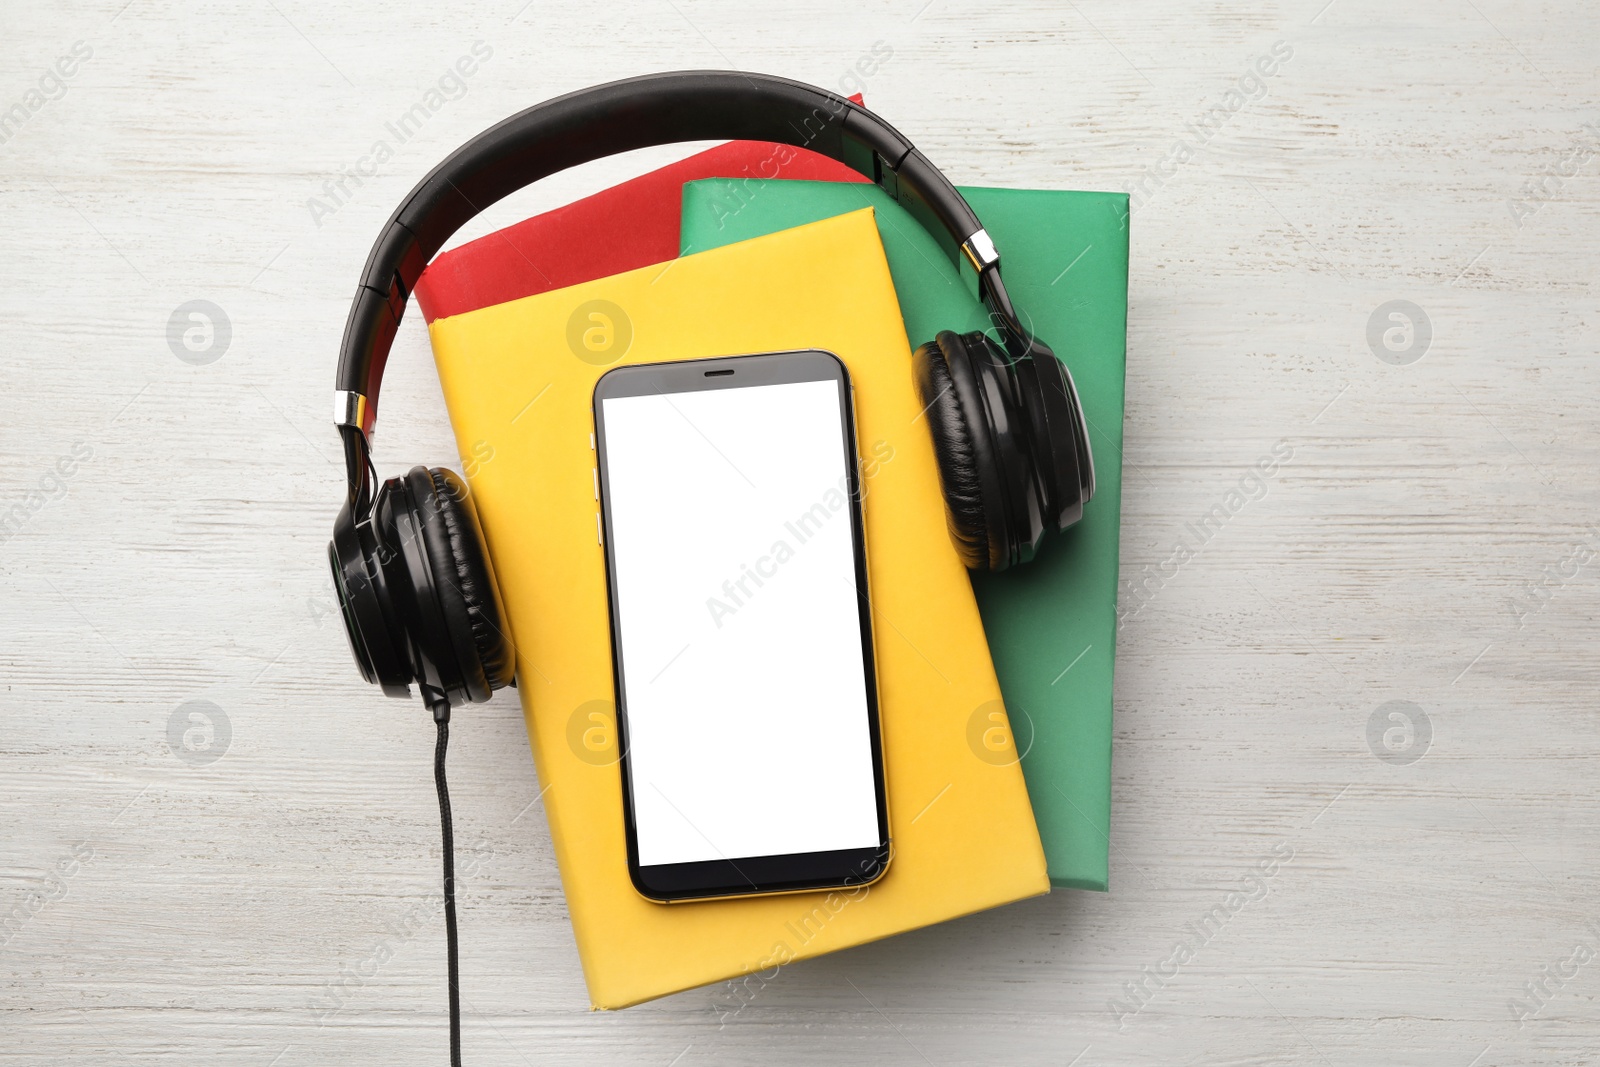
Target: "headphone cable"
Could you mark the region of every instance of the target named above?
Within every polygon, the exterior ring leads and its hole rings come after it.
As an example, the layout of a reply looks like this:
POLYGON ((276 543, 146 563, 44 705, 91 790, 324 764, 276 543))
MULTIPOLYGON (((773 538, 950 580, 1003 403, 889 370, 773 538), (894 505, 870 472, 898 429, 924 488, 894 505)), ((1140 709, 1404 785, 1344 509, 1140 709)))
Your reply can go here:
POLYGON ((434 762, 434 774, 439 803, 442 833, 444 911, 446 931, 451 1067, 461 1067, 461 1028, 459 998, 459 970, 454 878, 453 833, 450 803, 446 779, 446 759, 450 705, 442 692, 424 684, 419 686, 436 723, 437 733, 434 762))

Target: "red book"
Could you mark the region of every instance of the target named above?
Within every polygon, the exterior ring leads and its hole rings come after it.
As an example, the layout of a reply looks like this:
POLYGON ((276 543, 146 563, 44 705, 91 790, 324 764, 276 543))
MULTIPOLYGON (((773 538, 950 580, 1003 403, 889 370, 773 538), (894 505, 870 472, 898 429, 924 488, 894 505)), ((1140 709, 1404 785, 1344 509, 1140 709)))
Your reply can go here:
POLYGON ((519 298, 674 259, 679 251, 682 187, 686 182, 709 178, 765 178, 866 182, 866 178, 839 162, 804 149, 769 142, 737 141, 724 144, 439 254, 419 278, 414 297, 428 322, 519 298))

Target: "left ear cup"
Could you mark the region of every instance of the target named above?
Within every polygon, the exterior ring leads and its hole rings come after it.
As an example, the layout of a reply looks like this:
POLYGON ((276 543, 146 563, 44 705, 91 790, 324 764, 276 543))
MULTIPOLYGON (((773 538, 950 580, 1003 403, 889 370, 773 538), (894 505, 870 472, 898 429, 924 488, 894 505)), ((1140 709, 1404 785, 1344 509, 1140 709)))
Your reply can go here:
POLYGON ((402 478, 389 479, 379 492, 369 519, 356 523, 342 511, 329 551, 346 632, 362 676, 381 685, 388 696, 407 696, 411 683, 424 683, 444 691, 451 704, 488 700, 494 689, 513 683, 514 657, 489 556, 467 486, 452 472, 418 466, 402 478))
POLYGON ((334 587, 351 651, 365 680, 380 685, 387 696, 408 697, 415 674, 407 645, 403 622, 388 586, 388 576, 382 562, 389 553, 378 548, 374 524, 371 520, 356 522, 347 503, 336 521, 334 535, 328 547, 334 587))
POLYGON ((481 528, 465 484, 453 472, 417 466, 398 482, 395 503, 404 505, 404 513, 391 513, 394 535, 390 543, 397 546, 411 589, 415 613, 409 628, 423 677, 446 692, 452 703, 488 700, 493 689, 505 686, 513 674, 511 648, 481 528))
POLYGON ((450 630, 466 668, 464 672, 476 700, 487 700, 491 691, 509 685, 514 675, 514 657, 493 571, 481 526, 467 486, 452 470, 416 468, 411 472, 415 493, 431 503, 431 515, 423 524, 426 547, 435 568, 446 570, 438 583, 450 630), (419 471, 427 474, 427 486, 418 486, 419 471), (470 646, 462 639, 470 637, 470 646))

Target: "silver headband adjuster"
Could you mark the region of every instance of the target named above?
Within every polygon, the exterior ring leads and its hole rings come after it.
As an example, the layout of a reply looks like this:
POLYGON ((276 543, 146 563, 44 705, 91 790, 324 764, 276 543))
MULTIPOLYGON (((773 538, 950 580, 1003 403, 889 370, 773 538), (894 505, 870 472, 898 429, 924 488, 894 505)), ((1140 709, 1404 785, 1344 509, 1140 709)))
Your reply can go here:
POLYGON ((984 270, 999 263, 999 254, 986 230, 980 228, 966 239, 960 248, 975 271, 981 274, 984 270))
POLYGON ((334 390, 334 421, 336 426, 351 426, 361 429, 363 433, 370 434, 375 413, 364 394, 352 391, 334 390))

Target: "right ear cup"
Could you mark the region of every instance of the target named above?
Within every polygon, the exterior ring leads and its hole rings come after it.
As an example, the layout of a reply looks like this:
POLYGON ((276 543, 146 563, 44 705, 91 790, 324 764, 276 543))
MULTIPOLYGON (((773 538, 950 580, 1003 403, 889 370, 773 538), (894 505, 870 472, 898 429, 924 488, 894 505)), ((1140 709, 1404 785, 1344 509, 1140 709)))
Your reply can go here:
POLYGON ((913 355, 914 376, 932 435, 938 472, 946 506, 947 527, 959 555, 968 569, 997 569, 1004 566, 1006 535, 995 446, 978 379, 964 338, 944 330, 934 340, 919 347, 913 355))
POLYGON ((1062 531, 1081 520, 1084 505, 1094 494, 1093 464, 1087 434, 1075 386, 1063 363, 1041 344, 1035 354, 1015 363, 1020 394, 1028 417, 1031 452, 1035 458, 1044 486, 1045 516, 1048 527, 1062 531))
POLYGON ((981 331, 958 335, 946 330, 914 353, 916 382, 929 419, 952 538, 964 563, 971 569, 999 570, 1031 560, 1048 532, 1061 530, 1081 519, 1083 503, 1093 494, 1093 474, 1086 429, 1070 375, 1047 347, 1033 339, 1025 356, 1013 357, 981 331))

